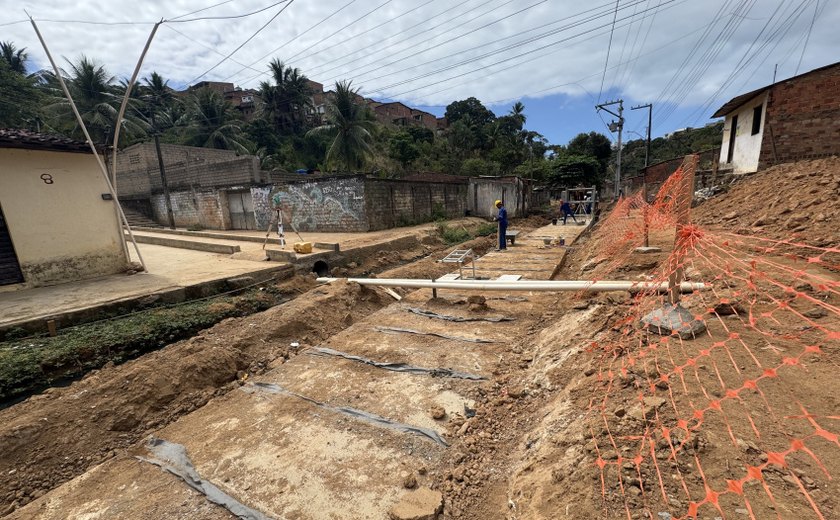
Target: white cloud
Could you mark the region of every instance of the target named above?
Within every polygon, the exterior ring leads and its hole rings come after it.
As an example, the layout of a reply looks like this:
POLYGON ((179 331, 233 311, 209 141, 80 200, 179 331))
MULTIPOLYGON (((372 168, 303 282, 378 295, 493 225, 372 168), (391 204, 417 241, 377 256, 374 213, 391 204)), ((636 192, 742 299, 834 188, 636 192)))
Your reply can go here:
MULTIPOLYGON (((563 94, 584 99, 599 93, 609 39, 609 27, 613 2, 605 0, 592 4, 571 0, 390 0, 358 0, 312 31, 306 30, 351 0, 298 0, 232 58, 262 70, 270 57, 285 59, 300 53, 291 63, 315 80, 329 83, 345 77, 374 97, 397 97, 411 104, 443 105, 473 95, 487 102, 531 95, 563 94), (506 46, 580 20, 582 16, 550 24, 585 11, 584 16, 604 14, 595 20, 502 52, 506 46), (413 12, 345 43, 335 44, 415 8, 413 12), (382 7, 323 42, 318 41, 384 3, 382 7), (436 17, 402 34, 397 33, 432 17, 436 17), (519 14, 480 28, 523 9, 519 14)), ((815 0, 784 1, 776 19, 783 20, 801 4, 805 7, 788 31, 778 33, 722 92, 717 93, 776 8, 781 0, 757 0, 748 12, 736 9, 753 2, 742 0, 641 0, 621 0, 618 20, 636 13, 635 21, 618 21, 603 89, 623 97, 628 103, 671 100, 683 107, 698 107, 717 92, 712 108, 735 94, 771 82, 774 64, 778 63, 780 79, 793 74, 815 6, 815 0), (710 31, 671 90, 664 89, 708 27, 710 31), (687 74, 710 48, 719 51, 704 73, 693 77, 687 74), (727 25, 739 24, 726 42, 716 37, 727 25), (640 18, 642 10, 662 5, 654 17, 640 18), (723 13, 711 27, 719 11, 723 13)), ((143 67, 141 78, 156 70, 177 86, 192 81, 248 38, 278 10, 278 6, 254 16, 236 19, 200 21, 161 26, 143 67)), ((130 75, 152 25, 93 25, 46 22, 38 23, 54 55, 74 59, 83 54, 105 63, 112 74, 122 77, 130 75)), ((207 7, 206 0, 137 1, 45 0, 23 4, 36 19, 150 22, 207 7)), ((837 60, 834 29, 840 22, 840 6, 824 0, 800 72, 837 60)), ((29 24, 2 26, 3 38, 25 47, 36 66, 47 66, 46 58, 29 24)), ((256 74, 229 59, 202 79, 232 81, 249 88, 265 77, 252 78, 256 74)), ((268 6, 272 0, 235 0, 193 16, 236 16, 268 6)), ((750 54, 775 33, 766 30, 750 54)), ((6 12, 7 21, 25 18, 21 13, 6 12)))

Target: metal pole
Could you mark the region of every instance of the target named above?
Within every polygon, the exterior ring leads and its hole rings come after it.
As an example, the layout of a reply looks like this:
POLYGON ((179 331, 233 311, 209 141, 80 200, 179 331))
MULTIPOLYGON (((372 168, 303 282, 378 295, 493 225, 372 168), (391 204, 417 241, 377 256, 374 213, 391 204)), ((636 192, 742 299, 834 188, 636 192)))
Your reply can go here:
MULTIPOLYGON (((57 66, 33 18, 30 15, 30 21, 43 47, 52 66, 61 87, 70 104, 71 108, 91 150, 105 180, 110 194, 117 208, 122 223, 128 231, 135 248, 138 258, 144 271, 148 271, 132 231, 118 199, 117 194, 106 169, 105 165, 102 161, 77 108, 62 77, 60 69, 57 66)), ((120 232, 121 240, 124 242, 123 234, 120 232)))
POLYGON ((117 153, 120 133, 123 119, 132 90, 146 54, 159 26, 164 21, 162 20, 155 24, 149 36, 135 68, 132 76, 127 86, 126 90, 118 115, 115 126, 115 130, 113 143, 114 151, 112 159, 112 183, 116 188, 117 182, 117 153))

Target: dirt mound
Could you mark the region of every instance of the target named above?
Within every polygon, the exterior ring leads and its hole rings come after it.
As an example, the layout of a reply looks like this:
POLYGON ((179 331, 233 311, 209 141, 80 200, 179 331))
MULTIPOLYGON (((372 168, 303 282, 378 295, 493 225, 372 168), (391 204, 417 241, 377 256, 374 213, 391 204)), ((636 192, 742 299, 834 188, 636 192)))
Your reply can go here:
MULTIPOLYGON (((130 446, 149 431, 164 425, 238 386, 251 374, 258 373, 295 355, 298 349, 291 344, 316 344, 383 306, 383 302, 378 293, 354 284, 336 283, 308 290, 307 296, 247 317, 228 319, 188 340, 172 344, 159 351, 119 366, 107 366, 64 388, 52 388, 17 405, 0 411, 0 443, 4 448, 0 456, 0 513, 7 512, 36 498, 105 459, 115 456, 117 450, 130 446)), ((297 281, 286 288, 294 292, 302 290, 308 282, 297 281)))
POLYGON ((763 237, 800 242, 819 247, 829 247, 838 243, 838 226, 840 222, 840 207, 836 204, 840 197, 840 157, 825 158, 779 165, 748 176, 726 192, 700 204, 692 213, 693 220, 700 225, 726 229, 741 234, 750 235, 759 234, 763 237))

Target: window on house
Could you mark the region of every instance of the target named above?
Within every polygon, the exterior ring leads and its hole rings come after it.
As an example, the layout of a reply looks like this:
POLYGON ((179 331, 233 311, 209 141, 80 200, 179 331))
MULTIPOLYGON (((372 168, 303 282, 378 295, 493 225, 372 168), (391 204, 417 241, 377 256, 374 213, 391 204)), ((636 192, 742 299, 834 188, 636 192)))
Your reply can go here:
POLYGON ((422 116, 418 114, 419 115, 414 115, 414 119, 418 121, 422 121, 422 116))
POLYGON ((751 135, 755 135, 759 133, 761 128, 762 105, 758 105, 760 106, 755 107, 753 112, 752 127, 751 135))

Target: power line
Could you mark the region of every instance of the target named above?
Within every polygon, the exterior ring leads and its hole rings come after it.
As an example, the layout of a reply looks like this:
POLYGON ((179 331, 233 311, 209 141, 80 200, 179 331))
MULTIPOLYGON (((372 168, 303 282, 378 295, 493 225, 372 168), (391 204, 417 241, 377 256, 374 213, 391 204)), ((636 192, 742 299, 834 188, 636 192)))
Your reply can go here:
MULTIPOLYGON (((258 10, 240 15, 205 17, 201 17, 182 20, 176 19, 182 17, 178 17, 175 19, 165 21, 171 23, 184 23, 196 21, 212 20, 245 18, 265 11, 277 6, 278 5, 293 1, 294 0, 281 0, 258 10)), ((216 5, 221 5, 228 2, 222 2, 216 5)), ((210 8, 206 8, 198 11, 201 11, 210 8)))
MULTIPOLYGON (((570 40, 596 31, 600 29, 613 25, 608 23, 606 24, 594 27, 577 34, 549 43, 539 47, 501 60, 487 66, 460 74, 433 84, 439 83, 460 77, 469 74, 483 70, 494 65, 511 61, 528 55, 566 42, 570 40)), ((374 90, 369 90, 366 92, 377 92, 382 90, 428 77, 437 73, 461 66, 511 49, 521 45, 521 42, 502 49, 486 53, 482 55, 468 59, 432 72, 423 74, 410 79, 406 80, 374 90)), ((667 0, 666 4, 677 2, 679 5, 689 0, 667 0)), ((584 22, 577 22, 567 27, 563 28, 564 31, 582 24, 584 22)), ((421 87, 401 93, 400 95, 409 93, 424 87, 421 87)), ((632 16, 628 16, 617 21, 622 21, 632 18, 632 16)), ((531 40, 541 39, 546 36, 542 36, 531 40)), ((555 30, 554 34, 563 31, 555 30)))
MULTIPOLYGON (((486 53, 481 55, 472 55, 470 59, 438 69, 427 74, 443 72, 459 66, 526 45, 596 20, 608 14, 610 12, 591 15, 587 18, 570 23, 530 37, 526 39, 486 53)), ((599 9, 595 8, 562 18, 558 20, 493 41, 451 54, 389 74, 382 75, 379 78, 398 73, 418 68, 462 54, 467 53, 511 39, 544 27, 554 25, 562 21, 576 18, 584 14, 599 9)), ((405 83, 405 81, 383 87, 379 90, 405 83)), ((637 5, 647 0, 637 0, 637 5)), ((377 79, 372 77, 371 81, 377 79)), ((627 6, 622 9, 631 7, 627 6)))
POLYGON ((618 11, 619 3, 620 0, 616 0, 615 11, 612 27, 610 34, 609 42, 606 57, 599 93, 598 98, 599 102, 603 91, 604 82, 608 65, 612 42, 614 33, 615 23, 618 11))
POLYGON ((189 84, 193 83, 207 74, 222 64, 234 54, 248 43, 254 38, 288 8, 293 4, 294 0, 288 0, 283 7, 255 32, 247 39, 235 49, 212 67, 188 83, 189 84))
MULTIPOLYGON (((354 75, 349 77, 353 79, 382 68, 382 66, 377 67, 377 60, 374 60, 353 70, 354 75), (365 68, 373 66, 375 68, 362 72, 365 68)), ((478 19, 502 8, 512 3, 517 0, 505 0, 502 4, 498 5, 476 15, 462 22, 460 26, 464 26, 478 19)), ((420 47, 424 44, 445 35, 445 33, 433 35, 426 39, 404 48, 390 53, 391 56, 420 47)), ((455 18, 451 18, 429 30, 433 30, 456 20, 455 18)), ((394 43, 390 47, 412 39, 424 33, 418 33, 399 42, 394 43)), ((345 77, 348 73, 342 73, 330 77, 325 81, 329 81, 341 77, 345 77)), ((372 54, 359 59, 369 58, 373 55, 385 51, 389 51, 388 47, 385 47, 372 54)), ((345 65, 359 60, 353 60, 344 64, 345 65)), ((458 16, 470 14, 468 11, 458 16)))
MULTIPOLYGON (((436 29, 450 21, 455 20, 466 14, 468 14, 469 10, 456 15, 451 15, 451 9, 447 9, 431 17, 425 19, 405 29, 403 29, 381 40, 357 49, 337 58, 332 59, 316 66, 312 71, 313 74, 326 74, 346 65, 359 61, 361 59, 368 58, 386 50, 387 48, 382 46, 384 42, 390 39, 406 33, 428 22, 445 15, 450 15, 450 19, 442 23, 427 29, 426 32, 436 29), (327 69, 319 70, 322 67, 327 66, 351 56, 365 51, 376 46, 381 47, 378 51, 371 52, 360 58, 355 58, 334 66, 327 69)), ((421 35, 423 33, 418 33, 388 45, 390 47, 397 45, 421 35)), ((487 5, 494 0, 486 0, 480 4, 480 6, 487 5)), ((475 0, 466 0, 461 6, 465 6, 475 0)))
POLYGON ((229 3, 233 2, 235 0, 225 0, 207 7, 202 8, 183 14, 171 19, 170 21, 178 20, 178 19, 195 14, 229 3))
MULTIPOLYGON (((214 53, 224 57, 225 55, 214 48, 201 42, 190 36, 180 31, 169 25, 163 25, 168 29, 175 32, 180 35, 194 43, 209 50, 214 53)), ((230 57, 230 61, 244 67, 251 68, 246 65, 230 57)), ((253 68, 250 70, 259 71, 253 68)))
POLYGON ((301 60, 306 59, 317 54, 344 44, 349 41, 355 39, 392 22, 422 8, 438 0, 428 0, 428 1, 413 8, 393 18, 391 18, 360 33, 356 34, 323 49, 307 55, 300 58, 301 60))
POLYGON ((293 60, 301 54, 310 50, 314 47, 327 40, 344 30, 370 15, 393 1, 394 0, 386 0, 385 2, 377 6, 363 15, 347 24, 303 50, 288 58, 287 61, 293 60))
MULTIPOLYGON (((540 0, 540 1, 496 20, 444 41, 430 47, 428 47, 409 55, 352 77, 354 79, 369 74, 419 55, 472 34, 478 31, 510 18, 546 2, 548 0, 540 0)), ((384 74, 370 79, 367 81, 373 81, 405 71, 410 69, 401 69, 403 70, 384 74)), ((431 61, 439 61, 440 59, 431 61)), ((432 62, 427 62, 424 65, 432 62)), ((418 66, 413 66, 412 69, 418 66)))
POLYGON ((793 76, 797 75, 803 59, 805 52, 807 48, 811 33, 813 29, 816 20, 819 7, 819 0, 816 0, 815 5, 814 15, 810 24, 800 57, 796 68, 793 76))
MULTIPOLYGON (((282 44, 253 62, 249 64, 249 67, 254 65, 260 62, 272 54, 283 48, 287 45, 333 17, 357 1, 358 0, 350 0, 348 3, 321 20, 282 44)), ((242 69, 222 80, 227 82, 228 80, 244 71, 244 69, 242 69)), ((249 78, 249 81, 254 78, 249 78)))

